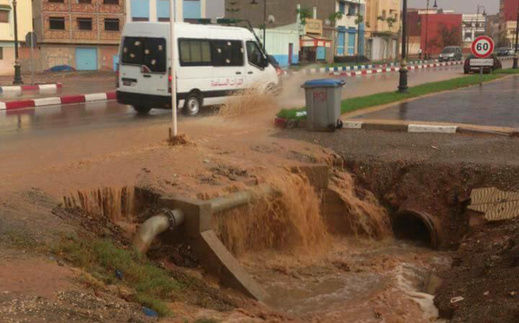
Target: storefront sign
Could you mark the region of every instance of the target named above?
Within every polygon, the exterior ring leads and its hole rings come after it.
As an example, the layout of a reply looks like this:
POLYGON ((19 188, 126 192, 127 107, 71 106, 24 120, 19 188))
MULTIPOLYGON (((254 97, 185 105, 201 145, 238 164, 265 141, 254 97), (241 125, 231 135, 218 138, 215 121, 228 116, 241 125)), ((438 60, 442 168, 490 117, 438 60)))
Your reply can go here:
POLYGON ((314 19, 306 19, 305 30, 306 34, 311 34, 322 35, 323 31, 323 24, 322 20, 314 19))

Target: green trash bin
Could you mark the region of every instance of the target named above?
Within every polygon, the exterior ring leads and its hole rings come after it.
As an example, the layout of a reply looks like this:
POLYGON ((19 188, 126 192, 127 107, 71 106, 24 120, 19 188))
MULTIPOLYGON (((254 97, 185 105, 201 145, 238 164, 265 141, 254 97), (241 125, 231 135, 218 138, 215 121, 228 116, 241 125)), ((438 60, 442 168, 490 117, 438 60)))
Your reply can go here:
POLYGON ((341 114, 341 109, 342 87, 347 83, 343 80, 333 79, 320 79, 318 80, 312 80, 307 82, 302 86, 305 90, 307 121, 307 129, 311 131, 321 131, 332 132, 342 125, 342 123, 339 119, 341 114))

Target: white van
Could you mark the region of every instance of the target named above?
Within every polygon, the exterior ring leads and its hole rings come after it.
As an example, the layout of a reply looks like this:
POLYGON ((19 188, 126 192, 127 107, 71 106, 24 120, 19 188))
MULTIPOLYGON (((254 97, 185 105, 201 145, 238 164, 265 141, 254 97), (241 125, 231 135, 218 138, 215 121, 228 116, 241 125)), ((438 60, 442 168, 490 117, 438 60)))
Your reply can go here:
MULTIPOLYGON (((175 30, 176 55, 178 59, 175 63, 176 70, 178 107, 182 109, 187 116, 195 116, 203 106, 223 104, 229 95, 251 86, 259 86, 263 90, 274 88, 278 85, 278 76, 276 70, 269 62, 266 55, 252 33, 244 28, 215 25, 204 25, 184 23, 176 23, 175 30)), ((117 102, 130 105, 139 113, 146 113, 153 108, 171 108, 171 59, 169 42, 170 28, 169 23, 153 23, 138 22, 125 24, 120 49, 120 56, 117 80, 117 102)))

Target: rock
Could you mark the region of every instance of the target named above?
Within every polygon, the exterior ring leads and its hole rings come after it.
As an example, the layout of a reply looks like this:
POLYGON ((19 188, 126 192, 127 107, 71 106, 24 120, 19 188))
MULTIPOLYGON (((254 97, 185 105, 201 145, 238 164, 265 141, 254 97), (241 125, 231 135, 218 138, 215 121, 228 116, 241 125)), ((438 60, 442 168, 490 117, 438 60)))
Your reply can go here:
POLYGON ((424 284, 424 292, 431 295, 435 295, 437 292, 442 283, 442 279, 433 273, 430 273, 426 278, 424 284))

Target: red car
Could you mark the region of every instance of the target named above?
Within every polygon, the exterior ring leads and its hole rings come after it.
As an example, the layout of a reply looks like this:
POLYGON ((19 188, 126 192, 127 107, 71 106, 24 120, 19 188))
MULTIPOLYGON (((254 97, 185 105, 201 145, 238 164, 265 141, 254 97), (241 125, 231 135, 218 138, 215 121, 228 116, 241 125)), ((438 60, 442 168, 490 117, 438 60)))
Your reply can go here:
MULTIPOLYGON (((492 54, 489 58, 494 60, 494 65, 492 66, 487 66, 483 67, 483 72, 486 73, 490 73, 495 70, 500 69, 502 69, 502 64, 500 60, 498 58, 496 54, 492 54)), ((478 66, 474 66, 470 64, 471 60, 472 59, 476 59, 475 55, 471 55, 465 60, 464 67, 464 73, 467 74, 472 72, 477 73, 481 72, 480 71, 480 67, 478 66)))

